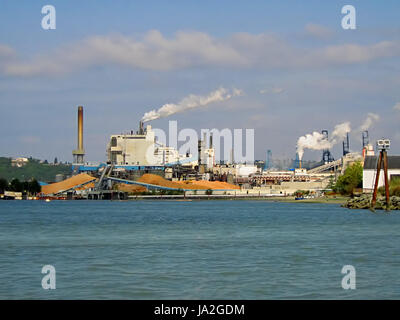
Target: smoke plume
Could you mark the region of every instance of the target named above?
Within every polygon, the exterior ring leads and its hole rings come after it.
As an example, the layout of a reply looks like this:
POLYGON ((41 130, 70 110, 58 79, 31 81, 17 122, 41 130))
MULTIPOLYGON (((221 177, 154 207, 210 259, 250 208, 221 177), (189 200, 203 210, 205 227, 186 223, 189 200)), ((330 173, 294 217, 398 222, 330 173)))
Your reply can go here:
POLYGON ((378 115, 374 113, 368 113, 367 117, 363 124, 362 124, 358 130, 360 132, 367 130, 376 122, 379 121, 380 118, 379 115, 378 115))
POLYGON ((243 94, 241 90, 237 89, 233 89, 231 93, 226 88, 220 88, 204 96, 194 95, 192 94, 184 98, 177 104, 169 103, 165 104, 157 110, 155 109, 145 113, 142 119, 143 122, 146 122, 160 118, 167 117, 173 114, 179 113, 187 110, 206 106, 214 102, 220 102, 228 100, 235 96, 239 96, 243 94))
POLYGON ((345 137, 347 133, 351 131, 350 122, 345 122, 335 126, 330 138, 326 139, 322 133, 318 132, 314 132, 311 134, 307 134, 299 138, 297 144, 297 150, 300 161, 303 156, 305 149, 320 150, 329 149, 340 141, 345 137))

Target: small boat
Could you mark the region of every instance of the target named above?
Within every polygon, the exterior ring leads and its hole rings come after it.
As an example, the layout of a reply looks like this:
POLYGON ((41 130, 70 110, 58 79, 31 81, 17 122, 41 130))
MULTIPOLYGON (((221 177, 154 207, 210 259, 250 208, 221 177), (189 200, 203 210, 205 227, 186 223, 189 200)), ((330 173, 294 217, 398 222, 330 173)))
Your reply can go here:
POLYGON ((296 197, 295 200, 303 200, 306 198, 302 197, 296 197))
POLYGON ((47 198, 46 200, 45 198, 45 202, 50 202, 51 200, 47 198))

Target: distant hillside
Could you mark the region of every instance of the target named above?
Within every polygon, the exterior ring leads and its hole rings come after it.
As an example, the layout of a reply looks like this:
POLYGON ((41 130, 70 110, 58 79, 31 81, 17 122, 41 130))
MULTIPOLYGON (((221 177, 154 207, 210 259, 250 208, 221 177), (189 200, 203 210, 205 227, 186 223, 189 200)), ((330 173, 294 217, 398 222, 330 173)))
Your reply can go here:
POLYGON ((11 164, 11 158, 0 157, 0 178, 4 178, 10 181, 15 178, 16 178, 22 181, 28 180, 34 178, 39 181, 50 182, 54 182, 56 174, 71 175, 71 165, 63 164, 56 164, 58 165, 50 164, 40 163, 40 160, 30 158, 28 163, 21 167, 13 167, 11 164))

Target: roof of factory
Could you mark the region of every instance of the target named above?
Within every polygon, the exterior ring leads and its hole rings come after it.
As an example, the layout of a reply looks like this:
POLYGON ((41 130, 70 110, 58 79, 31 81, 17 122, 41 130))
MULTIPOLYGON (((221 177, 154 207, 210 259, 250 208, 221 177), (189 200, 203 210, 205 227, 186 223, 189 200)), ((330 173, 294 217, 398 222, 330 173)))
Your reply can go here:
MULTIPOLYGON (((377 166, 378 157, 376 156, 366 156, 364 162, 364 169, 371 169, 376 170, 377 166)), ((400 156, 388 156, 388 169, 400 169, 400 156)))

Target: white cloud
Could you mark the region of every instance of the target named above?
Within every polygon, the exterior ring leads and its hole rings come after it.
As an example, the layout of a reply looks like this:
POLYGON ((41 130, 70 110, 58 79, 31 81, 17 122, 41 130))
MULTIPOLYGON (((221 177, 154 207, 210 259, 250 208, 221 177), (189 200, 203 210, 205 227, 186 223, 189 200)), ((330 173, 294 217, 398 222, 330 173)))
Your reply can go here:
POLYGON ((14 55, 15 54, 14 50, 10 47, 9 46, 0 44, 0 58, 2 58, 6 57, 6 58, 14 55))
POLYGON ((400 111, 400 102, 397 102, 393 107, 394 110, 400 111))
POLYGON ((305 27, 305 30, 308 36, 309 35, 317 38, 324 39, 330 38, 333 34, 333 31, 330 29, 324 26, 312 23, 308 23, 305 27))
MULTIPOLYGON (((287 69, 300 68, 313 68, 369 62, 377 59, 395 56, 400 56, 400 41, 384 41, 369 45, 343 44, 314 48, 305 48, 293 46, 275 34, 267 33, 260 34, 238 33, 223 39, 214 38, 203 32, 178 32, 171 38, 166 38, 156 29, 145 34, 141 39, 120 35, 95 36, 55 49, 52 53, 39 55, 28 61, 20 61, 10 60, 5 63, 3 72, 8 75, 19 76, 52 75, 63 74, 83 70, 92 67, 119 66, 137 69, 165 71, 179 69, 197 67, 256 68, 268 69, 277 68, 287 69)), ((2 50, 10 54, 11 48, 4 46, 0 46, 0 59, 2 50)))

